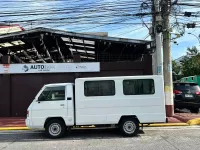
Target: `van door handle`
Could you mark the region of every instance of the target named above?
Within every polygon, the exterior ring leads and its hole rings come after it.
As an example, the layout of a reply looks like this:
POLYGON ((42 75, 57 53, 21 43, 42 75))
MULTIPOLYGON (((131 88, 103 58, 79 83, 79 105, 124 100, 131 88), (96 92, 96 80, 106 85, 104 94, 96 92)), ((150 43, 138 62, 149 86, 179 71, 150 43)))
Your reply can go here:
POLYGON ((70 97, 68 97, 67 100, 72 100, 72 98, 70 97))
POLYGON ((64 104, 60 104, 60 106, 66 106, 64 104))

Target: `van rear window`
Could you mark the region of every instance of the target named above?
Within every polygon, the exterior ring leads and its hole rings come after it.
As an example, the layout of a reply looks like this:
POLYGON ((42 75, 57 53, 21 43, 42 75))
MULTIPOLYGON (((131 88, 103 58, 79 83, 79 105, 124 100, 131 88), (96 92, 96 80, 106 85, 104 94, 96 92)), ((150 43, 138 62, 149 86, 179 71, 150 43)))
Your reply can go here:
POLYGON ((85 81, 84 86, 84 92, 85 96, 114 96, 115 94, 115 82, 112 80, 104 80, 102 81, 85 81))
POLYGON ((150 95, 155 93, 154 80, 152 79, 132 79, 128 80, 123 80, 123 89, 124 95, 150 95))

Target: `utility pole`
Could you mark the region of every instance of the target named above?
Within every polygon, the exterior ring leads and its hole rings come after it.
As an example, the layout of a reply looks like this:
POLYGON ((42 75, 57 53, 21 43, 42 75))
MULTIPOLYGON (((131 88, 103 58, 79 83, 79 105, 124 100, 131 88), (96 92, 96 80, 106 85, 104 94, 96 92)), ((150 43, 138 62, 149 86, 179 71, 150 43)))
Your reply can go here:
POLYGON ((163 51, 162 47, 163 49, 162 42, 162 24, 161 9, 161 5, 160 7, 161 2, 160 0, 156 0, 154 1, 155 11, 155 24, 154 29, 155 33, 156 47, 156 58, 157 62, 155 63, 157 63, 156 67, 157 75, 163 75, 163 51))
POLYGON ((152 32, 152 42, 153 40, 155 50, 153 56, 153 73, 157 75, 163 75, 163 58, 162 41, 162 22, 160 0, 152 0, 152 32))
POLYGON ((160 75, 164 75, 164 83, 165 95, 166 115, 169 116, 173 116, 174 112, 173 95, 172 71, 171 47, 170 26, 170 14, 171 0, 152 0, 152 27, 153 31, 152 36, 152 40, 155 44, 155 52, 153 55, 153 70, 154 74, 160 75))
POLYGON ((152 58, 152 67, 153 75, 156 75, 157 73, 156 68, 157 64, 156 66, 157 62, 156 55, 155 51, 156 51, 155 36, 155 29, 154 31, 155 23, 155 19, 156 17, 154 11, 155 13, 155 8, 154 1, 156 0, 151 0, 152 6, 152 11, 151 9, 152 15, 152 28, 151 26, 149 33, 150 31, 151 37, 152 42, 153 40, 153 46, 152 44, 153 49, 152 58))
POLYGON ((164 80, 165 92, 166 110, 166 115, 169 116, 169 117, 174 115, 174 107, 173 94, 173 90, 172 73, 172 67, 171 50, 171 42, 170 25, 170 16, 171 0, 162 0, 162 8, 163 26, 163 45, 164 63, 164 80))

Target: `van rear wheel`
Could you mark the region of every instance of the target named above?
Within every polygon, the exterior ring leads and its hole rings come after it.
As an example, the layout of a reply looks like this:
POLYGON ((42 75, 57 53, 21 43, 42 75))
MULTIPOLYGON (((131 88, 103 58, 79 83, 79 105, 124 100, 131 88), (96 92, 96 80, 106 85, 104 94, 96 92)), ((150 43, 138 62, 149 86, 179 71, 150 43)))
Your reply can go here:
POLYGON ((132 118, 126 118, 122 120, 119 125, 120 130, 124 136, 129 136, 127 137, 136 136, 138 134, 139 130, 139 123, 136 119, 132 118))
POLYGON ((48 137, 53 138, 60 138, 64 136, 66 132, 66 127, 64 122, 56 119, 52 119, 54 120, 50 120, 45 127, 45 131, 48 137))

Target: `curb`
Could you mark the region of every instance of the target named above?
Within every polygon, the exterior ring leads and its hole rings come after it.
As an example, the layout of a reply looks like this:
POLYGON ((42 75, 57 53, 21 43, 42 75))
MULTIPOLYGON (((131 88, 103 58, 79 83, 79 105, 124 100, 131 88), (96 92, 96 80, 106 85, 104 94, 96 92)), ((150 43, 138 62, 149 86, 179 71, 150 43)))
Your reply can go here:
MULTIPOLYGON (((143 127, 166 127, 169 126, 167 127, 174 126, 189 126, 189 124, 187 123, 164 123, 162 124, 151 124, 147 125, 149 124, 144 124, 143 127)), ((140 124, 140 126, 141 126, 141 125, 140 124)))
MULTIPOLYGON (((193 125, 195 124, 183 123, 164 123, 162 124, 144 124, 143 127, 163 127, 178 126, 188 126, 193 125)), ((15 130, 31 130, 30 128, 26 127, 0 127, 0 131, 4 131, 15 130)), ((91 128, 95 128, 95 126, 81 126, 80 128, 88 129, 91 128)), ((141 127, 142 127, 141 123, 140 126, 141 127)))
POLYGON ((31 130, 27 127, 0 127, 0 131, 4 131, 13 130, 31 130))
POLYGON ((200 125, 200 118, 194 118, 196 119, 192 119, 187 122, 187 124, 192 125, 200 125))

